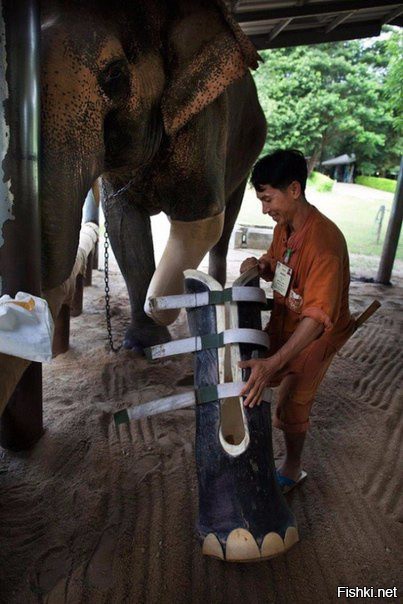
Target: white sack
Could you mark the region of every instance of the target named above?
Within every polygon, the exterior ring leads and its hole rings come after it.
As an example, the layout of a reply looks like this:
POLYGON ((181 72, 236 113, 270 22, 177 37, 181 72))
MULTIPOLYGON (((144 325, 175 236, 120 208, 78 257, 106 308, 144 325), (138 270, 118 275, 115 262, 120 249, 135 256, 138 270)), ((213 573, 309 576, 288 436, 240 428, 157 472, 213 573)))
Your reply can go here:
POLYGON ((52 360, 52 346, 54 325, 48 304, 45 300, 27 293, 18 292, 14 299, 7 295, 0 296, 0 352, 32 361, 43 362, 52 360))

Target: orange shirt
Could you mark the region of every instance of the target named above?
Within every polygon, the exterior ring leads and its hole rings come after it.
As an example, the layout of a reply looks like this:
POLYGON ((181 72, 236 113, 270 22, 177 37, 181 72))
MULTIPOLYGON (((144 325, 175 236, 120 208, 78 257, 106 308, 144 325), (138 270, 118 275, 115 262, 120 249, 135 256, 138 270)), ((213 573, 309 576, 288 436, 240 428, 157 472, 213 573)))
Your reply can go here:
POLYGON ((324 324, 325 331, 321 338, 325 339, 332 348, 338 350, 350 336, 354 327, 354 321, 350 315, 348 295, 350 279, 349 260, 346 243, 343 235, 336 225, 311 205, 311 211, 302 227, 290 235, 287 226, 276 226, 272 243, 268 251, 262 258, 269 262, 273 275, 278 261, 288 264, 292 269, 291 281, 285 297, 274 291, 274 307, 266 329, 271 337, 275 348, 285 342, 295 330, 300 320, 306 316, 324 324), (286 250, 291 248, 292 252, 289 262, 285 262, 286 250))

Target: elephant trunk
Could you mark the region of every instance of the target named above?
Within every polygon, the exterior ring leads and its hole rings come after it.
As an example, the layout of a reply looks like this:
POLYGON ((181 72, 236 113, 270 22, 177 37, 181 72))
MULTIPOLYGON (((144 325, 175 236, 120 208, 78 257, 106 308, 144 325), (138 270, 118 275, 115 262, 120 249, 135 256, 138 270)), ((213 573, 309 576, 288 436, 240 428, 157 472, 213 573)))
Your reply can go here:
POLYGON ((71 273, 75 261, 79 239, 82 215, 82 207, 86 196, 100 170, 96 169, 95 162, 90 162, 93 164, 83 171, 82 165, 71 173, 74 177, 62 174, 55 168, 49 179, 43 176, 42 197, 42 289, 47 290, 56 287, 65 281, 71 273), (57 174, 57 181, 55 181, 55 174, 57 174), (57 189, 53 186, 57 182, 57 189))
POLYGON ((197 268, 203 258, 221 237, 224 223, 224 211, 215 216, 191 222, 181 221, 171 221, 170 235, 162 257, 148 288, 144 309, 146 314, 152 318, 155 322, 161 325, 170 325, 177 317, 180 310, 170 310, 156 311, 150 303, 150 298, 162 296, 181 294, 184 290, 184 277, 183 272, 188 269, 197 268))

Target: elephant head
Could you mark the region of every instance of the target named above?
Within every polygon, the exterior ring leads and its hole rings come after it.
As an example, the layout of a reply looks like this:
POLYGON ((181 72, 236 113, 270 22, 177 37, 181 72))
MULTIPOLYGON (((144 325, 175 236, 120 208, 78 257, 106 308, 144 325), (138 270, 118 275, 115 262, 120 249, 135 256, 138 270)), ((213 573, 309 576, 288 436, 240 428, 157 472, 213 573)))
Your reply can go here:
POLYGON ((257 53, 227 12, 222 0, 140 0, 130 3, 120 0, 113 2, 82 0, 42 0, 42 138, 43 288, 48 289, 62 283, 70 274, 78 242, 83 200, 97 177, 103 173, 115 182, 125 183, 148 166, 161 146, 161 141, 172 138, 197 114, 221 95, 230 84, 244 74, 249 66, 256 66, 257 53))
POLYGON ((136 169, 149 162, 159 145, 163 133, 159 105, 165 82, 163 59, 161 52, 160 12, 155 1, 147 0, 147 10, 140 4, 131 11, 129 17, 118 1, 113 12, 106 3, 78 2, 45 2, 42 13, 42 71, 41 75, 42 121, 42 181, 44 288, 48 289, 64 281, 70 273, 77 248, 83 202, 88 191, 97 177, 107 170, 117 172, 122 179, 128 178, 136 169))

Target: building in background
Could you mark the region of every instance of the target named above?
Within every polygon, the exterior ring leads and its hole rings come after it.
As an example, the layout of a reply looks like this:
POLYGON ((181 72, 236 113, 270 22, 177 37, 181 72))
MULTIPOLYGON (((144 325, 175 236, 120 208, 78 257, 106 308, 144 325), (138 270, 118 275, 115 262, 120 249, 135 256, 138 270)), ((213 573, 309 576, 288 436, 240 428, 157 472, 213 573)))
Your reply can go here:
POLYGON ((351 155, 345 154, 326 160, 319 165, 324 169, 323 171, 333 179, 339 182, 352 183, 356 159, 354 152, 351 155))

